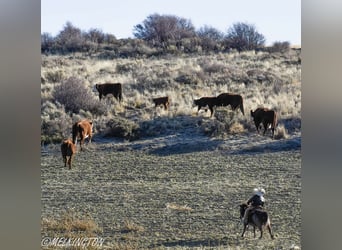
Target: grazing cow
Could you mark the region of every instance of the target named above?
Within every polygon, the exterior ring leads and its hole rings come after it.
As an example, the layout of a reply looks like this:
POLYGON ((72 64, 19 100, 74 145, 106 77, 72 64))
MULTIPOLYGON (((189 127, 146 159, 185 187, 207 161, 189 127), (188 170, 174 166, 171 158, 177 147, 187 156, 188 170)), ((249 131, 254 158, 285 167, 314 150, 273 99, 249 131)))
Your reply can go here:
POLYGON ((258 133, 259 133, 259 127, 261 123, 263 124, 264 128, 263 136, 265 133, 270 124, 271 125, 272 135, 273 138, 274 136, 274 131, 277 124, 277 114, 274 110, 270 110, 266 108, 258 108, 253 112, 251 109, 251 116, 253 117, 256 128, 258 133))
MULTIPOLYGON (((241 237, 244 237, 244 234, 249 224, 253 226, 254 237, 256 237, 255 228, 256 226, 260 231, 260 236, 259 238, 261 239, 263 235, 263 228, 266 226, 272 239, 274 239, 274 236, 272 232, 270 220, 268 213, 262 209, 256 208, 250 212, 248 219, 248 222, 243 224, 244 227, 243 230, 241 237)), ((248 206, 246 203, 244 203, 240 205, 240 219, 242 219, 248 206)))
POLYGON ((231 105, 232 110, 237 110, 235 109, 240 108, 241 111, 244 116, 244 114, 243 99, 241 95, 227 93, 223 93, 217 96, 216 105, 219 106, 226 106, 231 105))
POLYGON ((120 103, 122 100, 122 84, 120 83, 105 83, 103 84, 96 84, 95 87, 99 93, 99 98, 101 101, 102 97, 102 96, 106 96, 108 94, 112 94, 120 103))
POLYGON ((77 142, 77 139, 80 139, 80 146, 82 152, 83 148, 82 150, 82 144, 84 144, 84 140, 89 137, 89 142, 91 142, 92 135, 92 131, 93 125, 92 121, 84 120, 77 122, 72 126, 72 141, 76 146, 77 142))
POLYGON ((216 97, 202 97, 202 98, 194 100, 194 105, 198 107, 197 114, 201 108, 201 107, 205 107, 208 106, 211 113, 210 117, 212 117, 213 111, 213 109, 216 104, 216 97))
POLYGON ((155 105, 155 107, 162 105, 163 105, 165 110, 167 110, 170 104, 170 98, 167 96, 163 97, 155 98, 152 99, 155 105))
POLYGON ((76 146, 72 141, 71 139, 66 139, 62 142, 61 147, 61 151, 64 163, 64 167, 66 167, 67 162, 70 170, 71 168, 73 155, 76 153, 76 146), (67 157, 69 157, 69 158, 67 161, 67 157))

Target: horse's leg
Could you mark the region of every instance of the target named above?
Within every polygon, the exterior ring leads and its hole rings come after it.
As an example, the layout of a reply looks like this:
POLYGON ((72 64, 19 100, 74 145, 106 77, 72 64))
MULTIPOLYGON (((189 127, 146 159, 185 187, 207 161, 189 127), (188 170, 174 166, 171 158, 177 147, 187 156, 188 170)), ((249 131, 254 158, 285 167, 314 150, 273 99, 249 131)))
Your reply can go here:
POLYGON ((270 235, 273 240, 274 238, 274 234, 273 236, 272 230, 270 224, 268 224, 267 227, 270 235))
POLYGON ((256 232, 255 225, 253 226, 254 238, 256 237, 256 232))
POLYGON ((261 224, 259 228, 260 232, 260 236, 259 239, 262 239, 263 233, 262 225, 261 224))
POLYGON ((243 231, 241 237, 244 237, 244 234, 247 228, 247 224, 244 223, 244 226, 243 231))

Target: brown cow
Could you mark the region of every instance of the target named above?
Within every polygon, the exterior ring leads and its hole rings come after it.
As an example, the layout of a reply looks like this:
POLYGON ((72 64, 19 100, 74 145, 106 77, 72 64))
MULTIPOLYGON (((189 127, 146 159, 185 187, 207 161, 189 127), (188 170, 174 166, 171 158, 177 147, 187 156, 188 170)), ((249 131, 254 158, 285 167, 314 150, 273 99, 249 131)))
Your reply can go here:
POLYGON ((84 140, 89 137, 89 142, 91 142, 92 136, 92 131, 93 125, 92 121, 84 120, 77 122, 72 126, 72 141, 76 146, 77 142, 77 139, 80 139, 80 146, 82 152, 83 148, 82 150, 82 144, 84 144, 84 140))
POLYGON ((103 84, 96 84, 95 87, 99 93, 99 98, 101 101, 102 97, 102 96, 106 96, 108 94, 112 94, 120 103, 122 100, 122 84, 120 83, 105 83, 103 84))
POLYGON ((155 107, 162 105, 163 105, 165 110, 167 110, 170 104, 170 98, 167 96, 163 97, 155 98, 152 99, 155 105, 155 107))
MULTIPOLYGON (((261 239, 263 235, 263 228, 265 227, 267 228, 272 239, 274 239, 274 235, 273 235, 269 216, 267 212, 262 209, 257 208, 257 209, 252 210, 248 218, 248 222, 243 224, 244 227, 243 230, 241 237, 243 237, 248 225, 252 225, 253 227, 254 237, 256 237, 255 231, 255 227, 257 227, 260 231, 260 236, 259 238, 261 239)), ((240 219, 242 219, 248 206, 246 203, 244 203, 240 205, 240 219)))
POLYGON ((198 107, 197 114, 201 108, 204 107, 208 106, 211 113, 210 116, 211 118, 214 110, 213 109, 216 104, 216 97, 202 97, 202 98, 194 100, 194 105, 198 107))
POLYGON ((66 167, 67 162, 70 170, 71 169, 72 161, 73 157, 76 152, 76 146, 72 141, 71 139, 66 139, 62 142, 61 147, 61 151, 64 163, 64 167, 66 167), (69 157, 68 161, 67 158, 67 157, 69 157))
POLYGON ((219 106, 226 106, 230 105, 233 111, 234 109, 234 111, 238 108, 240 108, 241 111, 244 116, 244 114, 243 99, 241 95, 228 93, 223 93, 219 95, 218 94, 216 101, 216 105, 219 106))
POLYGON ((258 133, 259 133, 259 127, 261 123, 263 124, 264 128, 263 136, 265 133, 269 125, 271 125, 272 135, 273 138, 274 136, 274 131, 277 124, 277 113, 273 110, 272 110, 265 108, 258 108, 253 112, 251 109, 251 116, 253 117, 256 128, 258 133))

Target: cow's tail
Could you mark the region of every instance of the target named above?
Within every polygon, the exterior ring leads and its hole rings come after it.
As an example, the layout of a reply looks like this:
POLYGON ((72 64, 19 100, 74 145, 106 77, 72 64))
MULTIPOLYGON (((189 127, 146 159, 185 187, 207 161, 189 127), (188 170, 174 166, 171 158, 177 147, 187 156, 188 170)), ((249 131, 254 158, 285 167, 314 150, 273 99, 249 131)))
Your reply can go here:
POLYGON ((240 109, 243 115, 245 115, 244 112, 243 99, 241 96, 240 105, 240 109))
POLYGON ((277 124, 277 114, 278 113, 274 112, 273 126, 274 130, 276 128, 277 124))

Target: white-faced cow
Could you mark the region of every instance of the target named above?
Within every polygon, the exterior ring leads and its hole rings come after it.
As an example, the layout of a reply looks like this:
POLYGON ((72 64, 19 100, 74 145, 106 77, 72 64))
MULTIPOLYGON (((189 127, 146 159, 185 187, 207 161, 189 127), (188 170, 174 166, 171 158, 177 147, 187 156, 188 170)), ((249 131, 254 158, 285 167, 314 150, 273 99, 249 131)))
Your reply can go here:
POLYGON ((71 169, 73 157, 76 152, 76 146, 72 141, 71 139, 66 139, 62 142, 61 147, 61 151, 64 163, 64 167, 66 167, 67 162, 70 170, 71 169))
POLYGON ((76 122, 72 127, 72 141, 76 146, 77 142, 77 139, 80 139, 80 145, 81 151, 83 150, 82 145, 87 137, 88 139, 89 137, 89 142, 91 142, 92 136, 92 131, 93 125, 92 121, 86 120, 81 120, 83 121, 76 122))
POLYGON ((122 84, 120 83, 106 83, 102 84, 96 84, 95 87, 99 93, 99 99, 101 100, 103 96, 105 96, 109 94, 112 94, 120 103, 122 100, 122 84))
POLYGON ((167 110, 170 104, 170 98, 167 96, 163 97, 154 98, 152 99, 155 105, 155 107, 162 105, 163 105, 165 110, 167 110))
POLYGON ((257 108, 255 111, 251 110, 251 116, 253 117, 256 128, 258 133, 259 133, 259 128, 260 124, 263 124, 264 128, 264 130, 263 134, 265 135, 266 131, 269 126, 271 126, 272 133, 272 137, 274 137, 274 134, 275 128, 277 124, 277 113, 273 110, 272 110, 265 108, 257 108))

